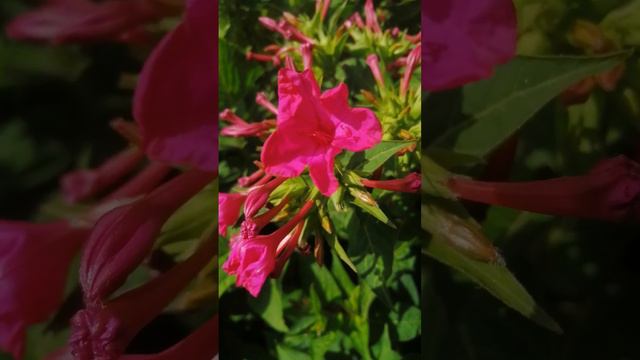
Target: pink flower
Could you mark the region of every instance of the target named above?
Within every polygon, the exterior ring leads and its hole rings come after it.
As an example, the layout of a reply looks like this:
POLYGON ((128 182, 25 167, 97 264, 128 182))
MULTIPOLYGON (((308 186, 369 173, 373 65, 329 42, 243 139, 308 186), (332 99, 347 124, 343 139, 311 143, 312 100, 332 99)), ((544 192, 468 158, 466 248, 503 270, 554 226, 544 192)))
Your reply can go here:
POLYGON ((640 164, 623 156, 619 156, 601 162, 586 175, 562 177, 553 179, 527 182, 485 182, 455 177, 449 180, 448 186, 460 198, 478 202, 546 214, 616 221, 639 221, 640 215, 640 164))
POLYGON ((64 197, 67 202, 72 203, 85 200, 96 195, 114 185, 119 181, 134 171, 137 166, 144 160, 144 153, 136 148, 131 148, 123 151, 109 159, 97 168, 89 170, 78 170, 64 175, 61 180, 61 187, 64 197))
POLYGON ((384 78, 383 77, 380 68, 379 61, 378 57, 374 54, 371 54, 367 56, 366 61, 369 67, 378 86, 381 90, 385 88, 384 78))
POLYGON ((261 154, 261 160, 265 167, 265 173, 285 177, 294 177, 300 175, 308 165, 312 180, 323 195, 330 196, 339 187, 334 172, 334 158, 344 149, 352 151, 362 151, 372 147, 381 141, 382 134, 380 124, 373 112, 365 108, 350 108, 348 102, 348 87, 342 83, 336 87, 322 93, 310 69, 300 73, 290 69, 281 69, 278 74, 278 94, 279 98, 277 128, 266 141, 261 154))
POLYGON ((249 123, 239 117, 230 110, 225 108, 219 115, 220 119, 224 120, 230 123, 230 125, 225 127, 221 130, 220 134, 224 136, 240 137, 257 136, 262 136, 271 129, 275 127, 275 120, 265 120, 255 123, 249 123))
POLYGON ((155 20, 163 16, 166 10, 153 1, 147 0, 108 0, 99 3, 87 0, 48 0, 46 4, 39 8, 20 15, 9 24, 6 29, 7 34, 11 39, 22 40, 49 41, 54 43, 99 40, 123 40, 141 25, 155 20))
MULTIPOLYGON (((98 303, 88 303, 86 309, 80 311, 72 318, 72 330, 69 342, 69 350, 77 360, 91 360, 95 359, 114 360, 119 359, 129 343, 141 329, 154 319, 194 278, 211 260, 217 252, 217 239, 211 238, 204 241, 192 255, 166 272, 145 284, 107 301, 98 303)), ((210 342, 209 346, 199 350, 208 353, 216 349, 215 342, 210 342)))
POLYGON ((469 82, 475 81, 489 77, 492 73, 494 66, 504 63, 515 55, 517 33, 515 9, 512 0, 476 0, 472 1, 458 0, 442 1, 422 0, 422 39, 423 63, 422 82, 425 89, 429 91, 437 91, 457 87, 469 82))
POLYGON ((421 186, 421 174, 413 172, 409 174, 403 178, 399 179, 387 180, 376 180, 362 179, 361 184, 367 187, 399 192, 406 192, 411 193, 419 191, 421 186))
POLYGON ((264 184, 259 184, 251 188, 248 193, 244 209, 244 214, 246 218, 251 218, 260 211, 267 202, 270 195, 273 190, 274 190, 287 179, 283 177, 277 177, 264 184))
POLYGON ((249 187, 256 183, 258 180, 265 176, 264 170, 263 169, 259 169, 252 173, 251 175, 242 177, 237 180, 238 184, 242 187, 249 187))
POLYGON ((217 2, 209 0, 188 0, 187 12, 183 22, 164 38, 148 59, 141 74, 134 101, 134 115, 141 129, 144 147, 150 159, 175 164, 184 164, 196 167, 204 171, 213 172, 217 170, 217 121, 215 120, 217 99, 215 72, 217 68, 217 48, 216 44, 217 14, 217 2))
POLYGON ((275 105, 269 101, 265 93, 264 92, 260 92, 256 94, 256 98, 255 99, 256 103, 272 113, 277 116, 278 115, 278 111, 275 105))
POLYGON ((139 265, 149 251, 160 231, 162 226, 175 211, 216 177, 216 173, 206 173, 195 170, 191 170, 170 180, 147 195, 133 203, 119 207, 107 213, 100 218, 93 229, 83 253, 80 271, 80 281, 85 295, 85 299, 88 303, 99 302, 119 287, 133 269, 139 265))
POLYGON ((264 283, 269 275, 276 268, 276 261, 277 249, 279 245, 289 234, 306 216, 313 206, 313 202, 309 201, 303 205, 299 212, 284 225, 274 232, 268 235, 260 235, 240 238, 232 242, 229 256, 222 269, 230 275, 236 275, 236 285, 246 288, 252 296, 257 297, 259 294, 264 283))
POLYGON ((11 353, 16 359, 21 359, 24 351, 25 331, 27 326, 47 320, 56 310, 62 301, 68 270, 72 260, 78 252, 88 233, 87 229, 73 228, 65 221, 41 224, 0 221, 0 350, 11 353))
POLYGON ((227 228, 234 225, 238 220, 241 214, 241 210, 247 195, 236 193, 224 193, 220 192, 218 196, 219 205, 219 213, 218 217, 219 225, 218 231, 221 236, 226 236, 227 228))
POLYGON ((407 92, 410 84, 411 78, 416 67, 421 60, 421 46, 419 43, 409 54, 407 57, 405 70, 400 85, 400 97, 405 98, 407 92))
POLYGON ((376 13, 373 2, 373 0, 366 0, 364 8, 366 25, 370 30, 376 33, 382 33, 381 29, 379 25, 376 13))

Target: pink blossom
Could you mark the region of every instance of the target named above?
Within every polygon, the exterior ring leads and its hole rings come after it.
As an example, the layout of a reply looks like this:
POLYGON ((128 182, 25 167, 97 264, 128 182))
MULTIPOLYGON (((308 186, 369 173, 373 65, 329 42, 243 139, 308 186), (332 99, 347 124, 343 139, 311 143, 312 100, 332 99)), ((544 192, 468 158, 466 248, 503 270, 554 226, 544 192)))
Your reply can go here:
POLYGON ((25 331, 27 326, 47 320, 56 310, 62 301, 68 270, 72 260, 78 252, 88 233, 87 229, 73 228, 65 221, 40 224, 0 221, 0 350, 11 353, 16 359, 21 359, 24 351, 25 331))
POLYGON ((217 23, 217 2, 209 0, 188 0, 185 19, 172 32, 168 34, 156 48, 145 63, 134 98, 134 116, 141 129, 144 149, 151 159, 174 164, 184 164, 196 167, 204 171, 212 172, 217 170, 217 121, 215 121, 217 98, 215 74, 217 57, 216 35, 217 23))
POLYGON ((421 175, 418 173, 411 173, 403 178, 390 180, 376 180, 362 179, 361 182, 366 187, 386 190, 400 192, 408 192, 410 193, 419 191, 421 186, 421 175))
POLYGON ((300 73, 290 69, 281 69, 278 74, 278 94, 279 98, 277 128, 266 141, 261 154, 261 160, 265 167, 265 173, 285 177, 294 177, 300 175, 308 165, 312 179, 322 194, 329 196, 339 187, 334 172, 334 158, 344 149, 352 151, 362 151, 372 147, 381 141, 382 134, 380 124, 373 112, 365 108, 350 108, 348 102, 348 87, 342 83, 336 87, 322 93, 310 69, 300 73))
POLYGON ((99 302, 119 287, 129 274, 146 256, 167 219, 181 206, 215 178, 216 174, 192 170, 176 177, 162 185, 146 196, 133 203, 116 208, 102 216, 94 227, 84 250, 80 270, 80 281, 84 291, 87 302, 99 302))
POLYGON ((377 84, 380 89, 384 89, 385 88, 385 84, 384 79, 381 72, 379 62, 377 55, 373 54, 369 54, 366 59, 366 62, 370 69, 377 84))
MULTIPOLYGON (((215 238, 211 238, 204 241, 192 255, 166 272, 148 282, 113 299, 98 303, 88 303, 86 308, 76 313, 72 320, 72 329, 69 341, 69 350, 77 360, 91 360, 95 359, 114 360, 119 359, 129 343, 141 329, 154 319, 194 278, 211 260, 217 251, 217 242, 215 238)), ((209 349, 199 349, 207 352, 215 349, 212 341, 209 349)))
POLYGON ((269 101, 265 93, 264 92, 260 92, 256 94, 256 96, 255 100, 257 104, 261 106, 275 115, 279 114, 278 113, 277 107, 272 103, 269 101))
POLYGON ((376 33, 380 33, 382 32, 380 27, 378 21, 374 5, 372 0, 366 0, 364 8, 366 25, 370 30, 376 33))
POLYGON ((283 177, 277 177, 262 185, 262 184, 252 187, 249 191, 245 204, 244 210, 244 214, 246 218, 251 218, 260 211, 267 202, 270 195, 273 190, 274 190, 287 179, 283 177))
POLYGON ((23 40, 49 41, 54 43, 99 40, 126 40, 141 25, 155 20, 165 15, 166 10, 161 7, 158 3, 150 0, 109 0, 101 2, 95 2, 87 0, 48 0, 45 5, 20 15, 11 22, 6 28, 7 35, 12 39, 23 40))
POLYGON ((67 202, 72 203, 85 200, 96 195, 114 185, 119 181, 134 171, 137 166, 144 160, 144 153, 136 148, 132 148, 122 151, 114 156, 95 169, 87 170, 77 170, 63 176, 60 183, 64 198, 67 202))
POLYGON ((226 236, 227 228, 234 225, 239 219, 243 205, 246 199, 246 195, 237 193, 224 193, 220 192, 218 196, 219 205, 219 212, 218 216, 219 226, 218 231, 221 236, 226 236))
POLYGON ((400 84, 400 97, 404 98, 409 88, 411 78, 416 67, 421 60, 421 46, 419 43, 409 54, 407 57, 407 61, 403 77, 400 84))
POLYGON ((224 120, 230 123, 230 125, 225 127, 221 130, 220 134, 226 136, 238 137, 261 136, 276 126, 274 120, 264 120, 260 122, 253 123, 249 123, 239 117, 230 110, 226 109, 219 114, 220 119, 224 120))
POLYGON ((476 0, 472 1, 460 0, 440 1, 422 0, 422 39, 423 63, 422 82, 425 89, 429 91, 437 91, 457 87, 466 83, 486 78, 492 74, 494 66, 504 63, 515 55, 517 34, 515 9, 512 0, 476 0))
POLYGON ((639 221, 640 214, 640 164, 623 156, 620 156, 604 160, 598 164, 587 174, 580 176, 570 176, 544 180, 524 182, 487 182, 455 177, 449 180, 448 186, 460 198, 477 202, 513 208, 528 211, 554 215, 598 219, 610 221, 639 221))
POLYGON ((223 270, 230 275, 236 275, 236 285, 246 288, 252 296, 257 297, 258 296, 265 281, 275 268, 276 264, 276 256, 278 246, 286 237, 306 216, 313 206, 313 201, 308 201, 297 214, 284 225, 274 232, 268 235, 258 235, 237 239, 231 243, 231 247, 228 259, 223 266, 223 270))
POLYGON ((254 184, 265 175, 264 170, 260 168, 250 175, 248 176, 240 177, 237 182, 239 186, 245 187, 249 187, 253 185, 254 184))

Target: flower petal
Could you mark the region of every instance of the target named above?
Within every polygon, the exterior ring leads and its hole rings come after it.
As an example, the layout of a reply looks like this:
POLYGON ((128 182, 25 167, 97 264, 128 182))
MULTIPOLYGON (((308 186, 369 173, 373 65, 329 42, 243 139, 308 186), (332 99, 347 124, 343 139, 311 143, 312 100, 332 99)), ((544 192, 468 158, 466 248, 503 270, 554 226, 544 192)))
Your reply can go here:
POLYGON ((381 141, 382 137, 382 131, 380 123, 373 112, 365 108, 350 108, 348 102, 348 87, 343 83, 334 88, 324 92, 321 97, 321 101, 324 106, 329 112, 331 121, 336 125, 333 145, 335 146, 353 151, 361 151, 372 147, 381 141))
POLYGON ((422 42, 423 60, 422 83, 427 91, 437 91, 457 87, 469 82, 475 81, 491 76, 494 66, 505 62, 515 55, 517 35, 517 29, 515 9, 512 0, 476 0, 471 2, 463 0, 440 1, 422 0, 422 42))
POLYGON ((314 183, 322 194, 326 196, 331 196, 337 189, 339 185, 334 172, 334 162, 335 156, 340 150, 331 150, 327 155, 315 157, 309 164, 310 175, 314 183))
POLYGON ((148 59, 141 74, 134 101, 134 113, 136 120, 140 125, 145 149, 150 158, 174 164, 184 164, 211 172, 217 170, 217 128, 216 113, 217 95, 215 77, 217 54, 216 38, 217 20, 217 2, 208 0, 193 0, 189 2, 186 17, 182 23, 163 39, 148 59))

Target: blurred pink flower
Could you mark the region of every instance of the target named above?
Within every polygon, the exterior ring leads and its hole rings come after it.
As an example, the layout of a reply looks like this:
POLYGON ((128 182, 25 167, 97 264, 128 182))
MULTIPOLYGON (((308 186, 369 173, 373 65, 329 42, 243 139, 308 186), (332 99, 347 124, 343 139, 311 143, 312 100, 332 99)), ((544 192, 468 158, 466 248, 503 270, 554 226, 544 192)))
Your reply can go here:
POLYGON ((423 87, 428 91, 438 91, 457 87, 464 84, 489 77, 492 73, 495 66, 506 62, 515 55, 517 35, 516 13, 512 0, 476 0, 472 1, 458 0, 443 1, 431 0, 422 0, 422 36, 423 66, 422 79, 423 87))
POLYGON ((225 136, 240 137, 261 136, 276 126, 275 120, 265 120, 253 123, 249 123, 235 114, 229 109, 225 109, 219 114, 219 118, 228 122, 230 125, 223 128, 220 133, 221 135, 225 136))
POLYGON ((6 27, 6 31, 9 38, 21 40, 49 41, 55 43, 106 40, 126 40, 139 26, 155 20, 165 15, 165 11, 157 2, 150 0, 110 0, 99 2, 87 0, 48 0, 45 4, 38 8, 20 15, 11 21, 6 27))
POLYGON ((124 282, 131 271, 136 268, 148 253, 163 225, 174 212, 216 177, 216 173, 206 173, 195 170, 191 170, 172 179, 157 188, 146 196, 130 204, 115 208, 101 217, 95 225, 83 252, 80 271, 80 280, 87 304, 98 302, 106 298, 124 282))
MULTIPOLYGON (((140 286, 124 293, 115 298, 95 303, 89 303, 85 309, 76 313, 71 322, 72 328, 68 350, 78 360, 91 360, 95 359, 114 360, 119 359, 129 343, 141 329, 154 319, 198 274, 206 265, 210 263, 217 251, 217 242, 215 237, 204 241, 190 257, 159 276, 140 286)), ((199 350, 205 353, 217 352, 217 343, 211 340, 207 345, 199 350)))
POLYGON ((264 206, 266 204, 271 193, 287 179, 283 177, 277 177, 263 184, 259 183, 254 186, 249 190, 244 207, 244 212, 245 218, 253 218, 264 206))
POLYGON ((337 190, 338 182, 334 173, 334 158, 344 149, 352 151, 362 151, 372 147, 382 140, 381 125, 373 112, 365 108, 350 108, 348 102, 348 87, 342 83, 336 87, 322 93, 310 69, 300 73, 290 69, 281 69, 278 74, 278 94, 279 98, 277 128, 265 142, 260 158, 267 174, 285 177, 294 177, 300 175, 308 165, 311 177, 322 194, 329 196, 337 190))
POLYGON ((274 232, 268 235, 257 235, 238 238, 231 242, 231 247, 228 259, 223 266, 223 270, 230 275, 236 275, 236 285, 244 287, 254 297, 258 296, 264 283, 269 275, 275 270, 277 251, 279 245, 306 216, 313 206, 313 201, 307 201, 297 214, 293 217, 284 225, 274 232))
POLYGON ((22 359, 25 341, 25 331, 27 326, 47 320, 56 310, 62 301, 68 270, 72 260, 77 254, 88 233, 88 229, 73 228, 65 221, 40 224, 0 221, 0 350, 11 353, 15 359, 22 359))
POLYGON ((362 179, 361 184, 367 187, 399 192, 416 192, 420 190, 421 184, 421 174, 413 172, 409 174, 403 178, 398 179, 386 180, 376 180, 362 179))
POLYGON ((224 193, 220 192, 218 196, 219 206, 218 204, 219 212, 218 216, 219 226, 218 231, 221 236, 226 236, 227 228, 234 225, 239 219, 243 205, 247 196, 243 194, 235 193, 224 193))
POLYGON ((72 203, 85 200, 96 195, 114 185, 120 180, 124 178, 135 170, 135 168, 141 164, 145 157, 144 153, 136 148, 131 148, 122 151, 116 155, 110 158, 98 167, 94 169, 89 169, 77 170, 64 175, 60 182, 62 192, 64 197, 67 202, 72 203))
POLYGON ((168 163, 188 165, 210 172, 217 171, 217 126, 216 116, 217 94, 215 72, 217 68, 217 1, 205 0, 189 0, 185 17, 182 23, 169 33, 155 49, 146 62, 140 77, 134 100, 134 116, 141 129, 144 148, 151 159, 168 163))
POLYGON ((450 179, 448 183, 449 188, 460 198, 472 201, 546 214, 606 220, 611 221, 640 220, 640 164, 623 156, 619 156, 600 162, 586 175, 562 177, 546 180, 523 182, 486 182, 457 177, 450 179))

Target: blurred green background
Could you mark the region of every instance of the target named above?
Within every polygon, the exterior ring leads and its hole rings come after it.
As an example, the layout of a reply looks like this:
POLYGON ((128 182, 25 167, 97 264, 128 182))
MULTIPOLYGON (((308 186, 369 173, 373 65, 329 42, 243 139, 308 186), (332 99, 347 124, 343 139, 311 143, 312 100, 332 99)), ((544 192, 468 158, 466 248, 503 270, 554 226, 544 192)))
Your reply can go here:
MULTIPOLYGON (((543 360, 594 359, 621 360, 640 359, 638 336, 640 290, 639 273, 640 227, 636 224, 620 224, 537 215, 508 209, 467 204, 470 210, 482 224, 488 236, 500 248, 509 268, 536 300, 562 327, 564 334, 557 335, 537 326, 501 303, 454 271, 429 258, 423 258, 423 359, 488 360, 543 360)), ((613 92, 596 89, 585 103, 567 107, 555 100, 548 104, 521 130, 517 152, 509 180, 532 180, 584 173, 600 159, 624 154, 638 161, 640 114, 638 110, 639 59, 636 53, 627 60, 625 74, 613 92)), ((636 48, 640 27, 640 2, 609 0, 516 0, 519 25, 519 53, 529 55, 590 55, 572 42, 576 20, 588 20, 622 48, 636 48)), ((431 95, 423 107, 423 114, 431 119, 446 118, 459 113, 462 91, 456 90, 431 95)), ((425 123, 426 142, 437 137, 443 124, 436 119, 434 124, 425 123)), ((482 167, 458 170, 476 176, 483 176, 482 167)))

